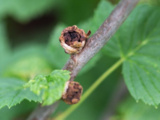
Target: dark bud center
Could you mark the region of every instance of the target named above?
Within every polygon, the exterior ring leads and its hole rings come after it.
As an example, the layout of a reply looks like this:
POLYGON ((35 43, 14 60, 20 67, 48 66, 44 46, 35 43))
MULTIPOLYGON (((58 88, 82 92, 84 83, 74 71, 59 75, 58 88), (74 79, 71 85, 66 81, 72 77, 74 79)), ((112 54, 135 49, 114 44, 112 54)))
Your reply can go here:
POLYGON ((69 31, 71 32, 64 33, 65 43, 69 45, 72 45, 72 42, 76 41, 81 42, 82 40, 81 39, 81 35, 78 33, 74 31, 69 31))

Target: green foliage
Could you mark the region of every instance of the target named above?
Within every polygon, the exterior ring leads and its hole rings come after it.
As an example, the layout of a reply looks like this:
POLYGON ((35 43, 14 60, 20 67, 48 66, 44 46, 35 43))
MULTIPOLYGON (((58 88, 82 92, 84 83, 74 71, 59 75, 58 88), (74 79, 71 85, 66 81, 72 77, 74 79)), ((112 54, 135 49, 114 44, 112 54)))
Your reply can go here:
POLYGON ((16 48, 15 52, 10 55, 10 58, 4 68, 2 75, 6 77, 15 77, 20 79, 25 80, 27 81, 35 76, 35 75, 40 74, 45 75, 51 72, 53 68, 50 63, 48 59, 46 57, 44 52, 43 52, 45 48, 41 46, 35 45, 31 46, 27 45, 17 49, 16 48))
MULTIPOLYGON (((113 9, 114 7, 114 6, 110 4, 110 3, 103 0, 98 4, 97 8, 94 13, 94 16, 88 20, 79 24, 78 26, 79 28, 83 28, 87 34, 88 30, 91 30, 91 35, 93 35, 98 29, 104 21, 109 15, 113 9), (104 11, 105 8, 106 10, 106 8, 108 9, 104 12, 101 12, 104 11)), ((98 61, 102 56, 101 52, 100 52, 94 56, 84 67, 82 70, 83 71, 79 73, 82 74, 86 72, 96 65, 96 64, 98 61)))
POLYGON ((49 105, 56 101, 56 100, 60 99, 64 90, 65 84, 68 79, 69 81, 70 76, 70 72, 69 72, 65 70, 56 70, 51 73, 51 74, 46 76, 44 75, 40 75, 36 76, 33 80, 31 80, 27 83, 23 81, 17 79, 5 78, 1 78, 0 81, 1 82, 0 87, 0 99, 1 97, 0 104, 0 108, 4 107, 5 106, 11 107, 14 106, 19 103, 23 100, 26 99, 30 101, 41 102, 42 102, 43 99, 43 105, 49 105), (28 87, 30 87, 31 91, 30 91, 28 87), (25 87, 25 88, 23 87, 24 85, 25 87), (31 92, 32 91, 34 92, 31 92), (35 93, 37 94, 34 94, 35 93))
POLYGON ((25 22, 36 16, 41 14, 46 11, 53 6, 53 5, 55 1, 55 0, 40 1, 38 0, 0 0, 0 18, 7 16, 7 15, 11 15, 15 18, 23 22, 25 22))
POLYGON ((9 46, 7 40, 8 39, 7 36, 6 29, 6 25, 4 24, 5 23, 0 20, 0 64, 5 60, 9 53, 9 46))
POLYGON ((0 78, 0 83, 1 81, 0 88, 0 108, 5 107, 3 106, 8 106, 10 109, 13 105, 14 106, 19 103, 23 100, 26 99, 30 101, 41 102, 41 98, 36 95, 33 93, 28 89, 24 89, 23 86, 25 83, 26 82, 16 79, 4 78, 0 78))
POLYGON ((2 108, 0 111, 0 119, 3 120, 8 120, 19 119, 23 120, 21 119, 25 119, 30 111, 34 110, 34 108, 38 105, 34 102, 32 102, 25 100, 23 101, 19 104, 17 104, 17 105, 10 108, 6 107, 2 108))
POLYGON ((107 2, 104 0, 102 0, 97 7, 97 8, 94 13, 94 16, 88 20, 84 22, 83 22, 77 26, 81 28, 83 28, 87 33, 89 29, 90 31, 91 29, 91 33, 94 34, 98 29, 104 21, 109 15, 113 9, 114 7, 113 5, 108 2, 107 2), (106 12, 101 12, 104 11, 106 12))
POLYGON ((61 21, 62 21, 66 24, 71 25, 76 24, 80 22, 81 21, 79 20, 84 21, 88 18, 90 18, 93 14, 94 10, 97 6, 100 0, 80 0, 82 1, 76 0, 77 1, 73 0, 68 0, 66 1, 62 0, 58 0, 59 4, 59 8, 61 9, 63 15, 60 15, 61 19, 61 21))
POLYGON ((151 5, 160 6, 160 0, 140 0, 139 4, 140 3, 143 3, 151 5))
POLYGON ((56 101, 60 99, 65 88, 65 83, 69 80, 70 76, 70 72, 65 70, 55 70, 49 75, 45 76, 43 75, 39 75, 34 78, 34 79, 29 81, 25 86, 26 87, 30 87, 30 90, 34 92, 36 94, 40 96, 41 96, 41 97, 43 101, 43 105, 50 105, 54 103, 56 101))
POLYGON ((110 119, 117 120, 150 120, 155 119, 153 120, 158 120, 160 119, 159 109, 156 109, 151 106, 147 106, 141 102, 136 103, 133 99, 129 98, 130 99, 125 100, 120 106, 117 111, 117 114, 112 118, 110 119))
POLYGON ((51 60, 52 60, 52 64, 57 68, 62 68, 67 61, 69 57, 69 55, 64 52, 64 50, 60 45, 59 38, 63 29, 67 27, 66 26, 61 24, 55 27, 57 28, 54 29, 52 34, 51 35, 50 41, 48 45, 48 48, 47 53, 51 60), (56 51, 58 52, 55 52, 56 51))
MULTIPOLYGON (((69 57, 62 48, 58 40, 62 30, 67 26, 65 23, 72 25, 78 23, 78 27, 86 31, 91 30, 92 36, 111 12, 115 6, 104 0, 97 4, 100 0, 75 1, 71 0, 65 1, 60 0, 56 6, 57 8, 55 12, 55 0, 40 1, 36 0, 0 0, 0 84, 0 109, 0 119, 20 119, 19 115, 25 114, 22 119, 26 119, 31 109, 27 111, 22 108, 26 108, 24 102, 21 103, 24 99, 41 103, 44 105, 49 105, 60 99, 66 82, 69 78, 69 72, 67 71, 56 70, 51 73, 52 70, 56 68, 61 69, 67 61, 69 57), (42 15, 46 15, 53 19, 53 27, 44 20, 42 15), (40 22, 42 27, 37 26, 37 29, 29 29, 29 28, 40 22), (9 110, 5 106, 11 107, 16 106, 9 110), (93 15, 93 10, 98 5, 93 15), (40 15, 42 18, 38 18, 40 15), (36 17, 36 23, 34 20, 36 17), (86 18, 90 18, 87 21, 86 18), (25 85, 28 88, 24 88, 25 85), (55 22, 59 21, 58 24, 55 22)), ((154 6, 144 5, 139 5, 132 13, 120 28, 107 44, 104 49, 97 54, 93 59, 86 64, 82 71, 76 79, 76 80, 80 81, 84 88, 84 92, 92 84, 97 77, 113 64, 116 60, 120 58, 124 60, 122 71, 128 88, 131 94, 138 102, 140 99, 147 104, 158 106, 160 102, 160 80, 160 61, 159 52, 160 45, 159 41, 160 37, 159 32, 160 34, 160 15, 159 17, 160 9, 154 6)), ((68 118, 69 120, 76 119, 80 119, 95 120, 99 119, 106 105, 107 106, 114 89, 115 88, 121 72, 119 68, 97 89, 92 96, 88 98, 87 102, 81 105, 79 109, 68 118)), ((122 105, 119 111, 120 115, 112 118, 121 119, 132 120, 133 118, 139 120, 145 120, 155 118, 159 119, 158 112, 153 108, 146 106, 142 103, 135 104, 135 101, 131 101, 129 100, 122 105)), ((66 106, 62 102, 60 109, 57 113, 62 112, 66 106)), ((26 106, 28 107, 33 104, 34 108, 36 104, 32 102, 32 103, 27 102, 26 106)), ((156 5, 160 0, 153 0, 152 4, 156 1, 156 5)))
POLYGON ((2 108, 0 111, 0 119, 3 120, 8 120, 17 119, 21 119, 21 120, 26 118, 29 112, 33 110, 34 110, 34 108, 38 105, 34 102, 32 102, 30 101, 25 100, 19 104, 17 104, 17 105, 10 108, 6 107, 2 108))
POLYGON ((160 19, 159 15, 160 9, 155 7, 151 7, 147 5, 139 5, 133 12, 129 17, 124 24, 111 40, 109 41, 107 46, 105 48, 105 53, 113 57, 120 57, 124 59, 125 59, 125 61, 123 65, 123 73, 125 81, 130 92, 133 97, 137 100, 141 99, 142 100, 146 103, 148 104, 157 106, 160 102, 160 87, 159 89, 160 81, 159 82, 160 74, 160 58, 159 56, 160 52, 159 47, 160 49, 160 39, 159 41, 160 35, 160 22, 159 24, 160 19), (150 17, 147 16, 150 15, 150 17))
MULTIPOLYGON (((113 93, 118 86, 120 73, 121 69, 119 69, 117 70, 107 78, 106 79, 103 83, 104 84, 100 84, 98 88, 94 91, 94 93, 89 96, 88 97, 83 104, 82 104, 64 120, 100 120, 105 109, 109 107, 110 105, 108 104, 110 100, 110 98, 112 98, 113 93)), ((100 59, 96 62, 99 64, 95 66, 91 69, 77 77, 76 80, 77 81, 83 86, 83 93, 87 92, 86 91, 95 81, 104 71, 117 61, 118 60, 110 57, 102 57, 104 58, 100 59), (101 67, 105 65, 105 67, 101 67)), ((72 107, 72 105, 68 105, 61 101, 59 106, 56 110, 53 118, 55 117, 64 111, 69 107, 72 107)))

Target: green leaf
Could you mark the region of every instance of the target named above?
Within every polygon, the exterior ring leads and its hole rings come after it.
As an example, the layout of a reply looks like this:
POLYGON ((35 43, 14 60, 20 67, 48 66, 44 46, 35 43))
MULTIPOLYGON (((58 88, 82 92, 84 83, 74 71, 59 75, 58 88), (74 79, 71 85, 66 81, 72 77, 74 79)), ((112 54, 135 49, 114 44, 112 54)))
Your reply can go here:
POLYGON ((111 118, 112 119, 113 117, 113 120, 153 120, 151 119, 159 120, 160 118, 159 109, 160 111, 159 107, 158 109, 155 109, 155 108, 151 106, 147 106, 143 103, 141 102, 137 103, 132 99, 128 99, 124 101, 120 106, 116 115, 111 118))
POLYGON ((0 109, 0 119, 3 120, 7 120, 20 119, 20 118, 22 119, 27 118, 28 114, 29 113, 34 110, 37 106, 37 103, 33 102, 30 102, 26 100, 22 101, 19 105, 18 103, 17 105, 10 108, 10 109, 7 107, 3 107, 5 108, 0 109))
POLYGON ((0 74, 2 72, 6 62, 10 54, 10 47, 8 41, 7 34, 6 25, 4 21, 0 20, 0 74))
POLYGON ((48 45, 48 49, 47 51, 48 55, 52 61, 53 65, 57 67, 58 69, 62 68, 67 61, 69 57, 69 55, 65 53, 63 48, 61 46, 59 40, 59 38, 63 29, 67 27, 66 26, 61 24, 59 25, 54 29, 52 35, 51 33, 51 38, 49 43, 48 45))
POLYGON ((26 87, 30 87, 31 91, 32 91, 36 94, 41 96, 43 101, 43 105, 50 105, 54 103, 56 101, 60 99, 65 88, 65 83, 69 80, 70 76, 70 72, 65 70, 54 70, 51 74, 46 76, 42 75, 39 75, 34 78, 34 79, 29 81, 25 86, 26 87))
POLYGON ((20 21, 24 22, 25 20, 25 22, 41 14, 50 9, 53 5, 55 1, 56 0, 48 0, 44 1, 34 0, 0 0, 0 18, 3 17, 8 16, 6 15, 11 15, 20 21))
POLYGON ((106 18, 107 20, 107 18, 113 9, 115 7, 109 2, 104 1, 106 0, 101 0, 101 1, 97 7, 97 8, 94 13, 94 16, 88 20, 84 22, 79 24, 78 27, 85 30, 85 32, 88 32, 88 30, 91 30, 91 33, 94 34, 105 20, 106 18))
POLYGON ((153 7, 145 5, 139 5, 133 12, 122 26, 112 38, 108 43, 104 50, 105 54, 107 54, 113 57, 120 57, 125 60, 123 64, 123 74, 128 88, 131 94, 138 102, 139 98, 147 104, 153 105, 157 106, 160 102, 160 87, 159 89, 160 83, 160 49, 160 21, 160 15, 159 17, 160 9, 157 7, 153 7))
MULTIPOLYGON (((105 112, 102 110, 104 110, 110 106, 108 103, 113 96, 113 93, 117 87, 120 81, 119 77, 121 76, 120 69, 118 69, 108 77, 106 79, 94 92, 94 94, 92 94, 89 96, 88 97, 84 103, 79 106, 77 110, 73 112, 68 116, 66 120, 101 120, 102 116, 102 112, 105 112), (76 117, 79 116, 81 117, 76 117)), ((84 92, 83 93, 94 83, 96 78, 97 78, 108 68, 114 64, 117 60, 113 58, 109 58, 105 57, 106 58, 101 59, 98 61, 98 65, 94 66, 90 71, 86 72, 82 75, 81 76, 76 78, 76 81, 79 81, 82 86, 83 84, 83 88, 84 92), (105 68, 104 66, 105 63, 105 68)), ((54 115, 55 116, 65 109, 66 109, 71 106, 63 103, 65 102, 60 102, 60 104, 54 115)))
POLYGON ((76 24, 80 22, 81 21, 85 21, 85 20, 93 15, 94 10, 97 6, 100 0, 93 0, 95 1, 91 0, 81 1, 75 0, 77 1, 73 0, 68 0, 66 1, 62 0, 58 0, 59 4, 59 6, 57 7, 59 7, 62 12, 63 10, 63 14, 60 14, 61 20, 65 23, 69 25, 74 24, 76 24), (62 3, 63 1, 63 5, 62 3))
POLYGON ((154 29, 157 29, 156 24, 158 24, 158 19, 159 19, 157 15, 159 10, 155 7, 151 7, 146 5, 140 5, 136 8, 135 8, 131 14, 120 28, 117 32, 111 39, 107 44, 105 48, 104 49, 105 54, 109 55, 113 57, 125 57, 137 47, 141 45, 142 42, 148 39, 149 36, 150 38, 149 34, 155 33, 158 35, 154 29), (149 18, 148 14, 152 14, 151 15, 149 18), (138 11, 140 10, 141 12, 138 11))
POLYGON ((10 50, 9 46, 8 41, 6 30, 6 26, 4 22, 0 20, 0 64, 4 64, 2 63, 4 60, 8 55, 10 50))
POLYGON ((0 81, 1 85, 0 83, 0 108, 5 107, 3 106, 8 106, 9 108, 16 105, 17 104, 19 104, 22 100, 26 99, 30 101, 41 102, 41 98, 36 95, 33 93, 28 89, 24 89, 23 84, 24 86, 25 82, 17 79, 5 78, 1 78, 0 81))
POLYGON ((45 48, 41 46, 33 45, 26 45, 28 46, 23 46, 20 48, 15 50, 6 61, 8 61, 2 73, 3 76, 8 77, 15 77, 24 80, 28 80, 32 79, 35 75, 41 74, 46 75, 51 72, 53 68, 45 55, 44 50, 45 48))
POLYGON ((140 3, 138 4, 147 4, 151 5, 160 6, 160 0, 142 0, 138 2, 140 3))

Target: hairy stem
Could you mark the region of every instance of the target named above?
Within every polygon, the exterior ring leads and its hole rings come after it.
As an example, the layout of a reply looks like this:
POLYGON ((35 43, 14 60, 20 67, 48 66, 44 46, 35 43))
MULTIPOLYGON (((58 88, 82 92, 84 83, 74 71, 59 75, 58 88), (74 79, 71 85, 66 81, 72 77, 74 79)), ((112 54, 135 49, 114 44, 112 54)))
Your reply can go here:
POLYGON ((93 94, 93 92, 105 79, 107 77, 115 70, 121 65, 124 60, 125 59, 121 59, 118 61, 112 66, 101 75, 91 86, 83 95, 79 103, 74 105, 73 105, 66 110, 66 111, 55 118, 53 119, 56 120, 62 120, 64 119, 68 116, 76 109, 80 106, 78 105, 81 105, 92 92, 93 94))
MULTIPOLYGON (((72 55, 66 64, 63 69, 65 69, 71 71, 71 79, 69 80, 74 80, 74 79, 79 72, 86 63, 102 48, 110 38, 117 30, 119 27, 124 21, 136 5, 139 0, 121 0, 120 2, 112 12, 110 15, 104 22, 93 36, 88 39, 88 41, 80 54, 72 55)), ((35 110, 30 116, 28 120, 44 120, 50 115, 52 110, 56 110, 55 109, 52 104, 51 106, 40 107, 35 110), (44 114, 45 112, 45 116, 44 114), (38 112, 39 111, 41 112, 38 112)))

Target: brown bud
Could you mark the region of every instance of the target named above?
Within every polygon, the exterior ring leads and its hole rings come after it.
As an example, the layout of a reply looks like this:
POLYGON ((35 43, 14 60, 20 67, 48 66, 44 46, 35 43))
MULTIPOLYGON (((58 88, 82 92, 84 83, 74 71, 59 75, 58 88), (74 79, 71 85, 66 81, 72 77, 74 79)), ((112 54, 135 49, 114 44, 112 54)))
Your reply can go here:
POLYGON ((75 54, 80 52, 84 46, 87 40, 87 39, 91 32, 89 30, 87 34, 83 31, 85 30, 80 29, 75 25, 73 26, 72 26, 65 28, 62 32, 60 37, 59 38, 61 45, 65 50, 66 53, 71 54, 75 54))
POLYGON ((77 82, 73 81, 68 81, 66 84, 67 87, 66 87, 65 91, 62 96, 62 99, 65 103, 70 104, 75 104, 79 102, 80 100, 81 95, 83 90, 82 86, 77 82))

